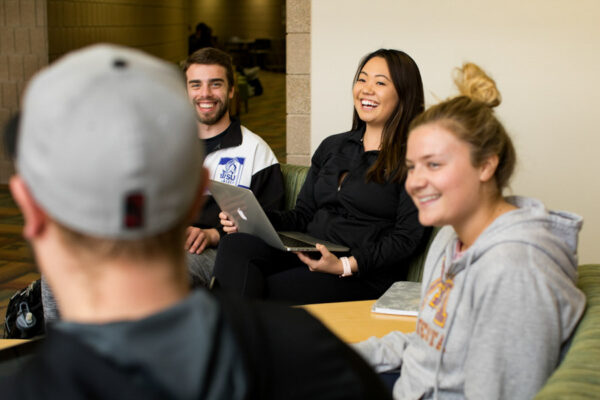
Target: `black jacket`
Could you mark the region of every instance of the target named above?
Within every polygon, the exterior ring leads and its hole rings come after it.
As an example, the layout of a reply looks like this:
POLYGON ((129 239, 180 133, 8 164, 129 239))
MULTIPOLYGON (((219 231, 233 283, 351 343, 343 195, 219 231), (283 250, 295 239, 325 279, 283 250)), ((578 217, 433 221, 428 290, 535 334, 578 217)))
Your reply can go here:
MULTIPOLYGON (((124 362, 122 355, 112 347, 103 354, 86 343, 97 328, 73 334, 62 330, 51 330, 41 352, 33 357, 24 369, 9 379, 0 381, 1 399, 35 400, 40 399, 81 400, 96 399, 202 399, 207 400, 286 399, 290 400, 309 399, 326 400, 391 399, 391 394, 383 385, 381 380, 360 356, 343 343, 305 310, 277 304, 260 303, 220 294, 217 302, 210 301, 207 296, 195 294, 195 307, 181 308, 183 312, 163 314, 159 320, 165 324, 156 335, 153 330, 147 333, 154 336, 154 345, 144 346, 151 359, 168 345, 179 342, 168 332, 186 324, 191 317, 213 314, 217 319, 208 318, 194 330, 187 330, 190 339, 178 343, 185 348, 194 347, 192 341, 196 341, 206 351, 184 353, 180 363, 175 365, 157 357, 153 363, 159 363, 159 373, 179 377, 183 381, 198 382, 198 391, 184 397, 177 394, 172 385, 160 385, 166 381, 152 372, 157 370, 142 362, 124 362), (227 342, 227 332, 232 332, 236 343, 227 342), (204 366, 199 369, 189 367, 198 362, 204 366), (239 369, 245 370, 244 379, 240 379, 239 369), (207 336, 203 332, 214 332, 207 336)), ((148 321, 134 322, 134 329, 147 327, 148 321)))
POLYGON ((370 282, 378 289, 385 290, 393 281, 404 279, 406 275, 406 267, 412 255, 427 241, 426 229, 418 223, 418 211, 404 188, 404 182, 380 184, 366 181, 366 172, 378 157, 379 151, 364 151, 362 140, 363 129, 330 136, 323 141, 312 158, 312 165, 299 195, 295 209, 287 212, 268 213, 276 229, 304 231, 316 237, 348 246, 358 263, 359 276, 370 282), (340 176, 348 172, 340 186, 340 176))

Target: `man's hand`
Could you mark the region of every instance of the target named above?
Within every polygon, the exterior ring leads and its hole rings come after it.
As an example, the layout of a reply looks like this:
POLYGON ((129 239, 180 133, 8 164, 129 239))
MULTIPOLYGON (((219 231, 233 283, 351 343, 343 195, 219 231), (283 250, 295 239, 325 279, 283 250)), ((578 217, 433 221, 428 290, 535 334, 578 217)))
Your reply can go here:
POLYGON ((206 247, 210 247, 215 246, 218 244, 220 238, 217 230, 213 228, 209 229, 203 229, 195 227, 187 227, 186 234, 187 238, 186 239, 185 248, 189 253, 194 254, 201 254, 206 247))
POLYGON ((238 231, 238 228, 234 221, 228 217, 230 216, 224 212, 222 210, 219 215, 221 225, 223 226, 223 231, 227 233, 227 234, 234 233, 238 231))

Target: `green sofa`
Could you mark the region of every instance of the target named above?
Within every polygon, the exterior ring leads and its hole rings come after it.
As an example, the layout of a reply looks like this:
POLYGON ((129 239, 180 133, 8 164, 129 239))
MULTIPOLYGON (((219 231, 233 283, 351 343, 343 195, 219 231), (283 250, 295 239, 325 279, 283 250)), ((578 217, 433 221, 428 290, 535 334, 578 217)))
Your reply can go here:
MULTIPOLYGON (((561 399, 591 399, 600 398, 600 265, 593 264, 579 266, 579 275, 578 286, 585 294, 587 298, 587 306, 584 315, 577 328, 570 348, 563 361, 534 399, 538 400, 561 399)), ((281 164, 286 192, 285 204, 287 209, 292 208, 308 171, 308 167, 288 164, 281 164)), ((413 281, 421 281, 425 256, 428 248, 437 231, 435 229, 424 252, 413 259, 409 267, 407 279, 413 281)))
POLYGON ((587 300, 586 310, 575 332, 571 346, 562 363, 549 379, 545 385, 535 398, 537 400, 562 399, 595 399, 600 398, 600 265, 596 264, 580 265, 578 269, 579 275, 577 286, 585 293, 587 300))

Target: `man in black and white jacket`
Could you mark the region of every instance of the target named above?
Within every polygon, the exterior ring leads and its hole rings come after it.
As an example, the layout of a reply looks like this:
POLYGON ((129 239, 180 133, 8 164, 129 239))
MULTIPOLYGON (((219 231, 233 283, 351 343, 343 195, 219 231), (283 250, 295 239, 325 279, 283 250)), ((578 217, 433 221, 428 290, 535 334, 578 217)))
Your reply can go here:
MULTIPOLYGON (((241 125, 239 121, 230 117, 229 105, 235 93, 234 72, 230 56, 223 51, 213 48, 204 48, 190 55, 185 63, 184 68, 188 96, 196 111, 198 123, 198 135, 204 143, 206 150, 204 165, 209 171, 210 179, 251 189, 264 209, 280 209, 283 203, 284 195, 283 179, 278 161, 267 143, 260 137, 241 125)), ((216 248, 223 233, 218 216, 220 209, 210 195, 199 218, 188 228, 186 244, 188 265, 194 285, 207 286, 211 279, 216 255, 216 248)))

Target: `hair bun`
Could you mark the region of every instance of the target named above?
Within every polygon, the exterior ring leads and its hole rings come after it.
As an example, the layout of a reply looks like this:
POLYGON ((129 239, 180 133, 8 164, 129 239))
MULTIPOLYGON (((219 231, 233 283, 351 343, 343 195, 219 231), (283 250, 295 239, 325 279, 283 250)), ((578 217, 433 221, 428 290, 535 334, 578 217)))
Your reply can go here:
POLYGON ((480 67, 473 63, 468 62, 463 64, 462 68, 457 68, 456 75, 454 81, 461 94, 470 98, 481 102, 491 107, 495 107, 499 105, 501 101, 501 96, 496 86, 495 81, 486 74, 480 67))

